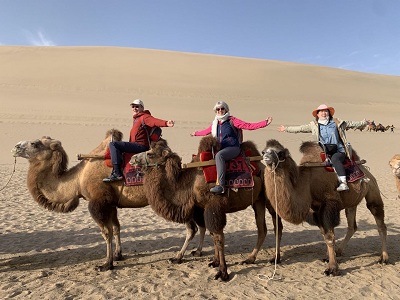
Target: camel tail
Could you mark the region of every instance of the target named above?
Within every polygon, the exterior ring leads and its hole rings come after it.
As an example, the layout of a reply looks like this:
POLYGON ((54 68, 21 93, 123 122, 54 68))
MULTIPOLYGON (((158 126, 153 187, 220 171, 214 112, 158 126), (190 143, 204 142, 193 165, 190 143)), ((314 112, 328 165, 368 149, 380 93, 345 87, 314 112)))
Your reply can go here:
POLYGON ((70 200, 70 201, 63 203, 52 202, 42 195, 40 195, 35 199, 38 204, 43 207, 50 211, 52 211, 60 213, 68 213, 73 211, 78 207, 79 203, 79 198, 70 200))

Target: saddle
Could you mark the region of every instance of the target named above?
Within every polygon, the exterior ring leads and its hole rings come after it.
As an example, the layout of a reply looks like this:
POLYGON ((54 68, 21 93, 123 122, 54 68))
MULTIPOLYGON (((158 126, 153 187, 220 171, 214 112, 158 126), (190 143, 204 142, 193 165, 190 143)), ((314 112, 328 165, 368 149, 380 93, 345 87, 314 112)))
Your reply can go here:
MULTIPOLYGON (((123 153, 123 165, 122 165, 125 184, 126 186, 130 186, 143 185, 144 178, 144 174, 140 166, 133 166, 129 164, 131 157, 136 153, 123 153)), ((111 160, 111 158, 109 148, 107 148, 104 158, 105 158, 104 163, 106 166, 112 168, 113 166, 111 160)))
MULTIPOLYGON (((350 159, 346 157, 343 163, 343 165, 345 169, 347 182, 351 183, 364 177, 365 175, 363 172, 356 163, 353 155, 351 161, 350 159)), ((325 153, 326 152, 321 152, 320 155, 322 162, 328 163, 326 167, 325 165, 325 169, 329 172, 335 172, 335 171, 330 161, 330 156, 325 153)))
MULTIPOLYGON (((230 188, 237 188, 252 187, 254 186, 253 175, 258 175, 260 170, 256 162, 250 162, 245 158, 248 156, 252 156, 251 150, 249 150, 244 153, 243 152, 237 157, 231 160, 226 162, 225 182, 223 186, 230 188)), ((202 167, 205 180, 208 183, 217 182, 217 173, 215 165, 208 166, 202 167)), ((200 161, 206 161, 210 160, 214 158, 212 152, 200 152, 199 157, 200 161)))

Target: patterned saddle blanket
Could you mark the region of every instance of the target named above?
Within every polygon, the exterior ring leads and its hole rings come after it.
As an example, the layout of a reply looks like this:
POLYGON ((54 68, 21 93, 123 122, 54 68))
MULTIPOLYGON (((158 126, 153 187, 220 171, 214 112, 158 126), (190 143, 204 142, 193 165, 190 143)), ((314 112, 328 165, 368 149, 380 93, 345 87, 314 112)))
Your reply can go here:
MULTIPOLYGON (((352 157, 352 160, 346 157, 343 163, 345 169, 347 182, 351 183, 352 182, 356 181, 364 177, 365 175, 363 171, 360 168, 355 162, 354 157, 352 157)), ((326 162, 326 154, 322 151, 320 155, 322 162, 326 162)), ((332 165, 329 165, 324 168, 329 172, 334 172, 334 167, 333 169, 332 165)))
MULTIPOLYGON (((251 156, 251 151, 245 153, 245 156, 241 155, 231 160, 226 162, 226 170, 225 181, 224 186, 231 188, 236 188, 253 187, 254 185, 253 175, 257 175, 260 171, 257 163, 253 162, 249 162, 246 158, 246 156, 251 156)), ((206 182, 209 183, 216 182, 217 178, 216 165, 202 167, 203 171, 206 182)), ((201 152, 199 157, 201 161, 207 161, 213 159, 213 154, 210 152, 201 152)))

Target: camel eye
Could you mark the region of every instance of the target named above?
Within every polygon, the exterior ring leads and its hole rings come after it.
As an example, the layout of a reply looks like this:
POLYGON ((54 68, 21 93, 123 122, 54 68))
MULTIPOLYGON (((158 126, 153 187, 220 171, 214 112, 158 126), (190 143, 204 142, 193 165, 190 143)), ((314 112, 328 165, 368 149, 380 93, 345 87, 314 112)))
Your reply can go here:
POLYGON ((39 140, 35 140, 37 141, 33 141, 31 144, 34 148, 38 148, 41 143, 39 140))

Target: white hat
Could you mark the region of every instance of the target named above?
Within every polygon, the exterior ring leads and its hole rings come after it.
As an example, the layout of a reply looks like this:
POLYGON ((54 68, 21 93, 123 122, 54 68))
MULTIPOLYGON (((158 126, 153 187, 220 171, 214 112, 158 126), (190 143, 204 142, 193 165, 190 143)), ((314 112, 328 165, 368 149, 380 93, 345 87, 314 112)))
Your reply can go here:
POLYGON ((213 109, 215 112, 217 108, 221 108, 221 107, 225 108, 225 112, 229 112, 229 107, 227 103, 223 101, 218 101, 218 103, 217 101, 213 109))
POLYGON ((133 105, 139 105, 143 107, 144 109, 144 104, 142 100, 138 99, 135 100, 130 103, 131 107, 133 105))

